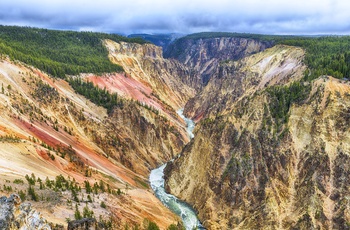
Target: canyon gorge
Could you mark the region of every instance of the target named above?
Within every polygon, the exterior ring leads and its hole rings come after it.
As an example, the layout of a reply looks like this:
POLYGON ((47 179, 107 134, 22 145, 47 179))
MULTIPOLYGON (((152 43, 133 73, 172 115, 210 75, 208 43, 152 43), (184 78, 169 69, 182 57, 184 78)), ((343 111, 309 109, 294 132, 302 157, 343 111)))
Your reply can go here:
MULTIPOLYGON (((74 219, 91 220, 96 229, 147 229, 154 224, 161 229, 182 229, 187 226, 178 216, 161 203, 154 185, 164 187, 164 191, 187 203, 206 229, 347 229, 350 225, 349 187, 350 163, 350 132, 348 124, 350 120, 350 85, 348 79, 325 74, 309 79, 316 71, 310 67, 307 48, 293 44, 286 38, 255 36, 240 34, 203 33, 178 38, 163 49, 150 43, 131 40, 119 40, 109 36, 97 38, 108 61, 120 67, 121 71, 82 72, 58 77, 2 51, 0 59, 0 83, 2 87, 0 94, 0 165, 1 195, 8 197, 1 200, 14 203, 11 199, 23 198, 22 202, 30 202, 38 221, 48 229, 62 229, 73 225, 74 219), (188 134, 188 122, 177 112, 182 109, 184 115, 196 123, 193 133, 188 134), (152 176, 151 171, 160 167, 162 171, 152 176), (101 102, 111 97, 114 101, 101 102)), ((17 218, 21 206, 15 202, 16 223, 28 223, 17 218)), ((0 51, 10 45, 2 41, 0 35, 0 51)), ((7 229, 16 229, 15 225, 7 229)), ((46 34, 39 30, 38 34, 46 34)))

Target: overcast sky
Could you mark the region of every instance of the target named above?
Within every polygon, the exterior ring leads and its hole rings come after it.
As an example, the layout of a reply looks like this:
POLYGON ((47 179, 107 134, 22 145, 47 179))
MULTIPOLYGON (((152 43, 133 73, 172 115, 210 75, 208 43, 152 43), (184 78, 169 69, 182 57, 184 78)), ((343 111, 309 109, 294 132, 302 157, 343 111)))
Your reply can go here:
POLYGON ((135 33, 166 33, 170 32, 181 33, 191 33, 205 31, 219 31, 276 34, 350 34, 350 1, 345 0, 242 0, 0 0, 0 25, 17 25, 56 29, 81 30, 107 32, 126 34, 135 33))

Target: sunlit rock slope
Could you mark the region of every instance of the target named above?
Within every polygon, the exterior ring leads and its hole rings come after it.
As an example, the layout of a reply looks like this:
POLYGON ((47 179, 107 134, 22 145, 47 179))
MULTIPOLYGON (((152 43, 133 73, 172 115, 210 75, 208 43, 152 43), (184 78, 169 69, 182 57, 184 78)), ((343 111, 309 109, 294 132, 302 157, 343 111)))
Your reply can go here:
POLYGON ((298 48, 285 46, 277 46, 238 61, 231 61, 222 64, 202 92, 189 102, 186 107, 187 114, 197 119, 195 138, 183 149, 182 156, 169 165, 166 169, 167 189, 173 194, 190 203, 199 213, 199 217, 207 229, 347 229, 350 221, 348 200, 349 192, 349 174, 350 132, 349 128, 350 86, 348 82, 325 76, 311 82, 293 83, 303 77, 304 67, 302 63, 304 51, 298 48))

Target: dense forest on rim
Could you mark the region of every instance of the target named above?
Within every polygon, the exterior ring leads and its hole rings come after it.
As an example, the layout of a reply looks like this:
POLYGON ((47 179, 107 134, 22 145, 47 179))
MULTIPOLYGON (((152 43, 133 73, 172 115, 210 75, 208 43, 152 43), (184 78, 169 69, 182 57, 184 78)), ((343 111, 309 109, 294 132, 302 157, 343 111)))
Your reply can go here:
MULTIPOLYGON (((306 72, 306 80, 310 81, 322 75, 329 75, 341 79, 350 77, 350 36, 302 36, 280 35, 267 35, 257 34, 239 33, 217 32, 204 32, 189 35, 181 38, 174 42, 184 44, 188 40, 208 39, 212 38, 231 37, 253 39, 273 42, 273 44, 281 44, 301 47, 306 50, 305 63, 309 68, 306 72)), ((184 47, 184 46, 179 45, 180 49, 184 47)), ((179 50, 179 52, 184 52, 184 50, 179 50)))
MULTIPOLYGON (((98 74, 112 72, 123 72, 123 67, 112 63, 108 58, 108 52, 102 43, 102 39, 110 39, 117 42, 122 41, 142 44, 147 42, 139 38, 128 38, 114 34, 110 34, 87 32, 61 31, 24 27, 9 26, 0 26, 0 55, 8 55, 11 59, 20 61, 38 68, 50 74, 54 77, 64 78, 68 75, 77 75, 81 73, 93 73, 98 74)), ((68 81, 76 92, 86 97, 96 104, 105 107, 109 112, 116 106, 122 106, 122 101, 118 99, 117 94, 112 94, 105 90, 100 89, 89 82, 84 82, 80 79, 67 78, 68 81)))
POLYGON ((60 31, 34 28, 11 26, 0 26, 0 53, 7 55, 12 59, 21 61, 27 64, 32 65, 56 77, 62 78, 66 75, 76 75, 80 73, 94 73, 119 72, 123 71, 122 67, 112 63, 108 58, 108 52, 102 43, 102 39, 110 39, 117 42, 121 41, 144 44, 146 42, 139 38, 128 38, 115 34, 111 34, 88 32, 60 31))
MULTIPOLYGON (((0 26, 0 55, 8 55, 11 59, 18 60, 38 68, 50 74, 55 77, 64 78, 68 75, 77 75, 81 73, 92 73, 99 74, 109 72, 120 72, 124 70, 121 66, 111 63, 108 57, 108 52, 102 43, 102 39, 110 39, 117 42, 122 41, 142 44, 147 42, 139 38, 129 38, 114 34, 87 32, 61 31, 25 27, 9 26, 0 26)), ((341 79, 350 77, 350 36, 288 36, 266 35, 239 33, 214 32, 203 32, 189 35, 176 40, 175 43, 179 43, 178 49, 183 49, 187 40, 193 40, 226 37, 234 37, 268 41, 274 44, 281 44, 302 47, 306 52, 304 61, 308 68, 305 73, 304 81, 310 81, 322 75, 329 75, 341 79)), ((116 106, 122 106, 122 102, 117 100, 117 95, 113 95, 106 91, 99 89, 91 83, 86 83, 76 79, 69 78, 68 80, 72 86, 78 93, 82 94, 93 102, 103 106, 109 110, 116 106)), ((290 90, 295 91, 298 101, 302 101, 303 97, 307 95, 307 91, 311 89, 303 84, 292 84, 294 85, 280 88, 272 87, 268 91, 274 100, 281 105, 288 104, 287 109, 294 100, 292 96, 290 97, 290 90)), ((285 117, 289 109, 280 114, 276 117, 285 117)), ((179 52, 185 52, 185 50, 179 50, 179 52)), ((286 119, 281 119, 282 123, 286 119)))
POLYGON ((265 35, 254 34, 234 33, 219 32, 215 33, 204 32, 190 35, 181 38, 174 42, 178 44, 171 47, 177 49, 174 53, 186 52, 183 49, 193 42, 193 41, 226 37, 244 38, 271 42, 276 45, 278 44, 302 47, 305 51, 305 56, 304 61, 308 68, 304 74, 304 78, 289 85, 281 86, 274 86, 268 87, 265 91, 269 101, 269 107, 264 110, 270 111, 272 120, 268 120, 264 119, 264 128, 269 129, 273 128, 275 135, 281 137, 287 132, 285 124, 288 122, 290 107, 294 104, 299 104, 304 102, 308 97, 311 90, 311 85, 309 82, 323 75, 329 75, 339 79, 350 79, 350 36, 287 36, 265 35))
MULTIPOLYGON (((92 73, 119 72, 124 70, 121 67, 112 63, 108 60, 108 53, 102 42, 103 39, 110 39, 117 42, 122 41, 142 44, 147 42, 139 38, 129 38, 114 34, 87 32, 61 31, 26 27, 8 26, 0 26, 0 53, 7 55, 11 58, 34 66, 54 76, 63 78, 66 75, 76 75, 80 73, 92 73)), ((177 40, 176 43, 182 43, 189 39, 203 39, 223 37, 234 37, 270 41, 276 44, 282 44, 303 47, 306 51, 305 62, 309 69, 306 73, 307 77, 306 80, 312 80, 322 75, 330 75, 337 78, 348 78, 350 74, 350 36, 317 36, 319 37, 266 35, 239 33, 215 32, 206 32, 188 35, 177 40)))

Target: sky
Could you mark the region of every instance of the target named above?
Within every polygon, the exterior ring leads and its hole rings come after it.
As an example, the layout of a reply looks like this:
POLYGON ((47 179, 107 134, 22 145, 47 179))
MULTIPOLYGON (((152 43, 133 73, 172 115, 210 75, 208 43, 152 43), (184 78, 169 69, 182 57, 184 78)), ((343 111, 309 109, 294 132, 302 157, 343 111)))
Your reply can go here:
POLYGON ((138 33, 179 33, 184 34, 207 31, 244 32, 248 33, 271 34, 302 34, 306 35, 329 34, 350 34, 350 1, 345 0, 222 0, 0 0, 0 25, 15 25, 65 30, 90 31, 125 34, 138 33))

